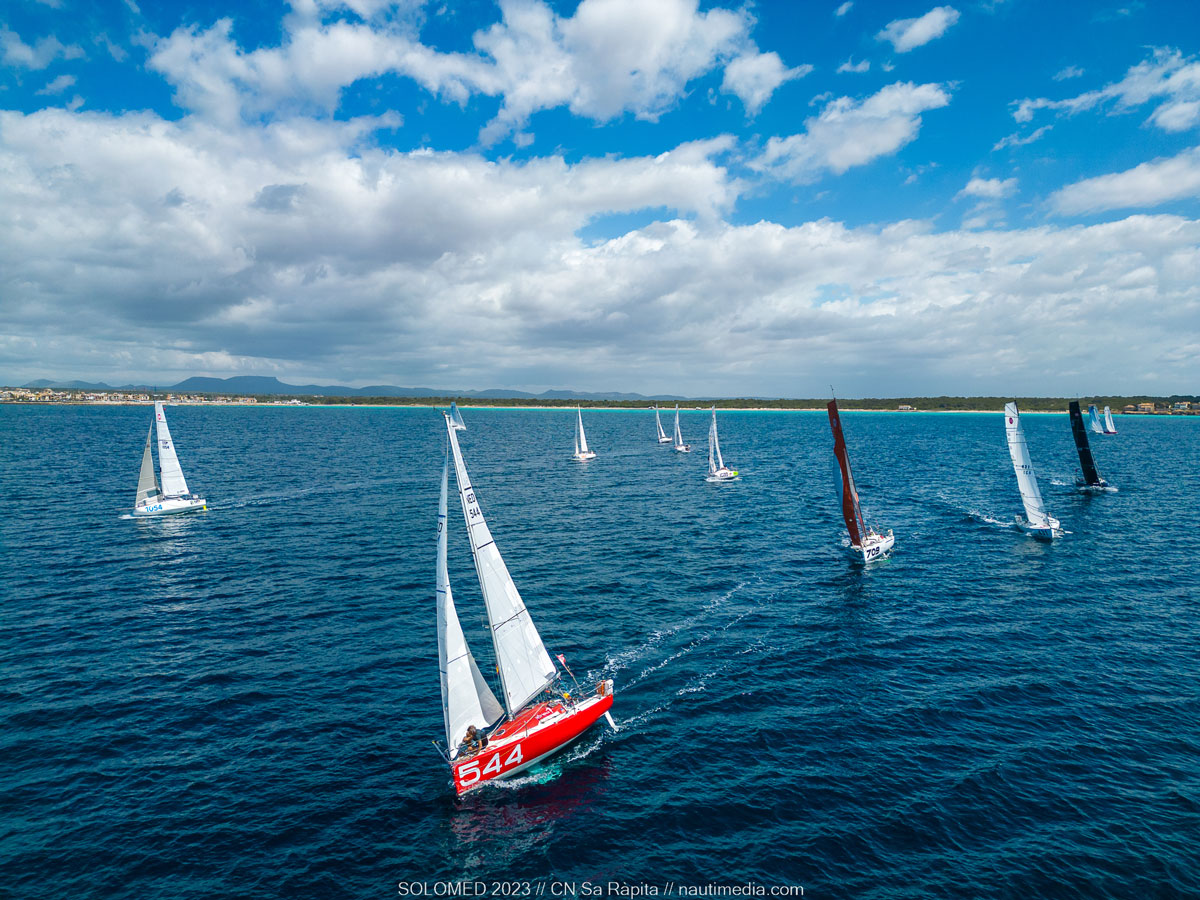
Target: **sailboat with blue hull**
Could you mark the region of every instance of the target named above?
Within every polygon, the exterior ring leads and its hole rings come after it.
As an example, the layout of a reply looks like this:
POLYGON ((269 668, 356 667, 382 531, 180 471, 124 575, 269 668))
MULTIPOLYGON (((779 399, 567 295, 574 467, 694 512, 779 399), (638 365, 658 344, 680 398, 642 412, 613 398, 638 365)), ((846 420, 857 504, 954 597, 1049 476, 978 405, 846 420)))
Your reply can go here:
POLYGON ((1087 432, 1080 409, 1080 404, 1076 401, 1069 401, 1069 411, 1073 435, 1080 463, 1080 473, 1075 480, 1076 486, 1085 491, 1096 492, 1116 492, 1116 488, 1112 486, 1098 473, 1090 447, 1087 432))

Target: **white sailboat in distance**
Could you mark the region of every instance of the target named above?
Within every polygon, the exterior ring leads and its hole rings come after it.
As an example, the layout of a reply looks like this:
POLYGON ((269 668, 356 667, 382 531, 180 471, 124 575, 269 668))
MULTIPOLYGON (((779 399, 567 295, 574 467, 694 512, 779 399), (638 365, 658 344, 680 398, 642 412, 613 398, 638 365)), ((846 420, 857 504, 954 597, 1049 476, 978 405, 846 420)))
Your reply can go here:
MULTIPOLYGON (((458 795, 492 780, 509 777, 535 764, 575 741, 604 715, 612 726, 613 681, 603 679, 592 689, 567 689, 537 630, 489 530, 463 460, 455 430, 447 414, 448 451, 441 482, 437 555, 437 593, 439 656, 447 758, 458 795), (490 626, 503 703, 502 708, 474 660, 456 615, 447 568, 447 505, 449 460, 451 455, 472 554, 490 626)), ((566 668, 564 656, 557 654, 558 661, 566 668)))
POLYGON ((167 417, 161 401, 154 401, 154 424, 151 429, 158 428, 158 476, 154 471, 154 459, 150 452, 150 431, 146 431, 146 447, 142 454, 142 466, 138 474, 137 495, 133 502, 133 515, 138 516, 166 516, 208 508, 207 500, 190 493, 175 451, 175 443, 171 439, 171 429, 167 427, 167 417))
POLYGON ((679 408, 677 404, 675 411, 673 447, 675 452, 687 453, 691 453, 691 446, 683 442, 681 434, 679 415, 679 408))
POLYGON ((1104 427, 1101 421, 1097 408, 1094 404, 1088 406, 1089 412, 1089 424, 1092 431, 1098 434, 1104 434, 1104 427))
POLYGON ((463 421, 461 414, 456 404, 456 402, 452 401, 449 416, 452 427, 456 430, 466 430, 467 427, 463 421))
POLYGON ((661 422, 660 411, 656 406, 655 408, 657 435, 657 443, 662 444, 671 443, 672 439, 666 435, 661 422))
POLYGON ((577 425, 575 433, 575 447, 574 458, 578 461, 586 461, 596 458, 596 453, 589 448, 587 442, 582 421, 581 408, 577 407, 577 425))
POLYGON ((711 483, 727 482, 735 480, 739 477, 738 472, 726 466, 722 458, 717 430, 717 424, 714 405, 712 409, 712 416, 709 434, 709 465, 706 480, 711 483))
POLYGON ((1112 416, 1111 410, 1109 406, 1105 406, 1104 411, 1104 434, 1116 434, 1117 432, 1112 416))
POLYGON ((838 492, 844 521, 850 537, 852 552, 861 553, 865 562, 883 558, 889 554, 894 545, 894 534, 890 528, 885 536, 866 526, 851 469, 836 400, 832 400, 827 406, 829 419, 834 441, 834 451, 839 467, 838 492))
POLYGON ((1005 405, 1006 436, 1026 515, 1024 519, 1017 517, 1017 525, 1038 538, 1051 539, 1063 535, 1060 521, 1049 515, 1044 504, 1033 469, 1026 439, 1023 430, 1016 402, 1010 402, 1005 405))

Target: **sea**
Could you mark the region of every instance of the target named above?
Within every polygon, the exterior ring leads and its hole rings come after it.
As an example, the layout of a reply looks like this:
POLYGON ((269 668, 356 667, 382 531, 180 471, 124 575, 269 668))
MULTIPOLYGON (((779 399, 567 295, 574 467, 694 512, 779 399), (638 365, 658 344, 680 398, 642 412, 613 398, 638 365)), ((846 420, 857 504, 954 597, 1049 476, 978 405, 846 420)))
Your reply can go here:
MULTIPOLYGON (((463 409, 462 451, 496 542, 548 647, 582 684, 613 679, 615 731, 602 722, 545 765, 458 798, 434 741, 443 741, 435 619, 436 516, 447 433, 436 409, 171 406, 166 411, 189 487, 209 500, 207 512, 156 521, 129 517, 151 410, 144 406, 0 406, 0 898, 369 898, 449 896, 800 896, 820 898, 1198 898, 1200 883, 1200 418, 1117 416, 1117 435, 1090 437, 1098 468, 1119 492, 1083 495, 1072 486, 1077 462, 1066 415, 1022 417, 1046 505, 1067 532, 1051 544, 1013 526, 1021 507, 1001 414, 842 413, 866 521, 896 534, 892 558, 866 566, 852 557, 837 503, 833 447, 825 412, 719 411, 721 449, 739 481, 706 483, 708 410, 681 411, 691 455, 657 444, 652 410, 582 412, 595 461, 572 460, 575 410, 463 409)), ((460 617, 485 674, 495 666, 461 515, 451 508, 449 569, 460 617)))

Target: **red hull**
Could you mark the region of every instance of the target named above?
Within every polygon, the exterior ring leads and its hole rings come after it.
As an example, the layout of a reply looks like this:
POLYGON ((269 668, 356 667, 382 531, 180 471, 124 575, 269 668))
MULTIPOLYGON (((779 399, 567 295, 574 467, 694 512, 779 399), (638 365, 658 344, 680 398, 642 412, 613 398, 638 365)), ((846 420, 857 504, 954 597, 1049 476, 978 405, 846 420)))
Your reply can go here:
POLYGON ((522 712, 491 735, 487 748, 469 758, 451 763, 456 792, 460 795, 489 781, 513 775, 561 749, 579 737, 612 707, 611 688, 605 695, 589 697, 573 706, 558 700, 540 703, 522 712))

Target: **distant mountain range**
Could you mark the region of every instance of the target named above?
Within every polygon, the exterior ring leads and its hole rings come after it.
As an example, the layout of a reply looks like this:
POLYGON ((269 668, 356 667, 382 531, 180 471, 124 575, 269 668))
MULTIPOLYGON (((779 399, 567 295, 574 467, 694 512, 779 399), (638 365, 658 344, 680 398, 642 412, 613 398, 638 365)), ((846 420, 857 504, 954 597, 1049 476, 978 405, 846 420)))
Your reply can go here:
POLYGON ((399 387, 390 385, 371 385, 359 388, 339 385, 292 385, 281 382, 276 377, 256 376, 236 376, 228 378, 192 377, 173 385, 126 384, 117 386, 79 381, 57 382, 43 379, 29 382, 21 387, 33 389, 104 391, 142 391, 247 395, 381 397, 425 398, 436 397, 455 397, 485 399, 522 399, 537 400, 556 399, 645 401, 684 401, 692 398, 670 395, 647 396, 635 393, 604 392, 580 392, 564 390, 549 390, 538 394, 506 389, 459 390, 399 387))

